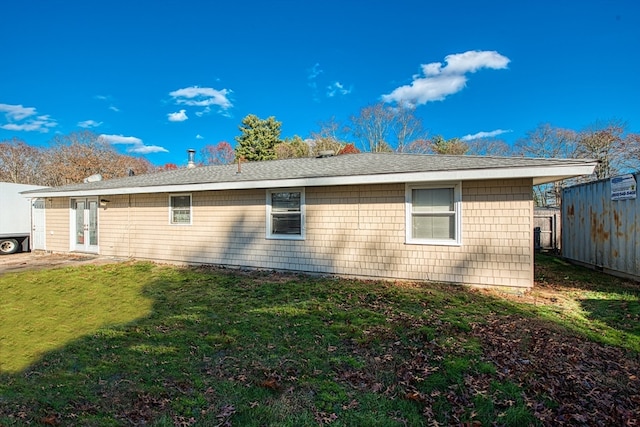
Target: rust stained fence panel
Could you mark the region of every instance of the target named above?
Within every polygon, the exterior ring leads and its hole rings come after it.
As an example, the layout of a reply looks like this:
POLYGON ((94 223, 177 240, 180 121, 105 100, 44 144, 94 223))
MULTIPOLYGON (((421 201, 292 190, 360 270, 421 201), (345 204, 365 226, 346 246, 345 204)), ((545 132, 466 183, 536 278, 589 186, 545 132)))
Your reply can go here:
MULTIPOLYGON (((624 277, 640 280, 640 199, 611 200, 611 188, 610 179, 577 185, 564 189, 562 207, 562 254, 565 258, 624 277)), ((640 179, 640 174, 635 174, 636 182, 640 179)))

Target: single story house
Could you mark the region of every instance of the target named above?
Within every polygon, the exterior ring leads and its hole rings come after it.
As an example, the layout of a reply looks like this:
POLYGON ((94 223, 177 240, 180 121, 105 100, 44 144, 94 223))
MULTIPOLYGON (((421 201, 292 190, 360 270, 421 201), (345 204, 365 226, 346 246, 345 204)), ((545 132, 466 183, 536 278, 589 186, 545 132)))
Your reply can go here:
POLYGON ((326 157, 280 160, 191 168, 24 192, 27 197, 37 198, 44 212, 34 213, 34 233, 40 233, 35 250, 93 253, 108 256, 191 264, 211 264, 238 267, 306 272, 356 277, 439 281, 491 287, 528 288, 533 287, 533 185, 592 173, 597 162, 590 160, 365 153, 326 157))

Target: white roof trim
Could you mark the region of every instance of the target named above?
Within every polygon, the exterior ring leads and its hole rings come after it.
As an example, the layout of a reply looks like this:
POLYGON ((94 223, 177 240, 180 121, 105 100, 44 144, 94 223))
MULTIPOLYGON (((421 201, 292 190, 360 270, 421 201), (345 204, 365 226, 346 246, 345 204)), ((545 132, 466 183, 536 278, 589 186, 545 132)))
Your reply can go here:
POLYGON ((33 195, 35 197, 73 197, 160 193, 253 189, 296 187, 335 186, 350 185, 453 181, 500 179, 532 178, 535 185, 583 175, 588 175, 592 173, 597 162, 561 166, 537 166, 516 168, 482 169, 382 174, 282 179, 251 181, 203 183, 152 186, 60 191, 43 191, 33 195))

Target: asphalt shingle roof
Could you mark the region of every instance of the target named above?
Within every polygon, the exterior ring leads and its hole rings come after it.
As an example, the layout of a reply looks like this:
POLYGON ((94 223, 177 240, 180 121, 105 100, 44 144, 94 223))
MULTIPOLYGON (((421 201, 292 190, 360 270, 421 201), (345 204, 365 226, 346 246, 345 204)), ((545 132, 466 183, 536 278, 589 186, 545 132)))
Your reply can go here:
MULTIPOLYGON (((331 177, 346 177, 412 173, 420 172, 457 171, 543 167, 580 166, 593 162, 593 160, 569 159, 526 158, 470 156, 428 155, 385 153, 362 153, 320 158, 306 158, 242 163, 240 174, 237 164, 196 167, 136 176, 79 184, 75 184, 41 190, 48 193, 101 190, 110 190, 122 188, 167 186, 214 183, 231 183, 331 177)), ((39 190, 27 193, 37 194, 39 190)))

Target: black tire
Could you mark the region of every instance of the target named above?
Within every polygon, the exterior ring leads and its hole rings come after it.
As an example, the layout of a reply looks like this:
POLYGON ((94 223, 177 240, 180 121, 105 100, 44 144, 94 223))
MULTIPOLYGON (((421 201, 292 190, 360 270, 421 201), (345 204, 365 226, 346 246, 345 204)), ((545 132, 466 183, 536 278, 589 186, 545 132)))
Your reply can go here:
POLYGON ((18 241, 14 239, 4 239, 0 240, 0 255, 5 255, 12 254, 18 252, 18 251, 20 247, 18 241))

